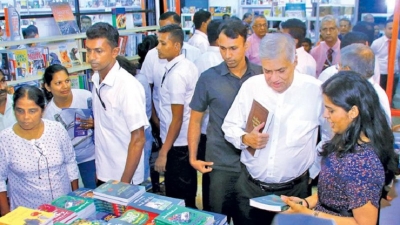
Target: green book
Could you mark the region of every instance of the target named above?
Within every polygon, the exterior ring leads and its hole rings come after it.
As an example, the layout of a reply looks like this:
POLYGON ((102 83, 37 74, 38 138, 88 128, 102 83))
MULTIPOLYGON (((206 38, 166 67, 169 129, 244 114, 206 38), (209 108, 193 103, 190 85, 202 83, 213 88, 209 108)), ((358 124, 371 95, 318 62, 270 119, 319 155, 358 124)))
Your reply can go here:
POLYGON ((176 205, 163 212, 158 216, 155 218, 155 224, 158 225, 213 225, 214 221, 214 217, 212 215, 196 210, 195 210, 181 206, 176 205))

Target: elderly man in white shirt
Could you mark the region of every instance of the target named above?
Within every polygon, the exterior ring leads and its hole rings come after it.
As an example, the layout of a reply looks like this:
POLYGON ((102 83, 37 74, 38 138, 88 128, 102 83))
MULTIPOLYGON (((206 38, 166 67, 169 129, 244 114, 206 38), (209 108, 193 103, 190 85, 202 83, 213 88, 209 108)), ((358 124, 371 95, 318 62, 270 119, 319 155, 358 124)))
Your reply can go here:
POLYGON ((207 36, 207 27, 211 20, 211 13, 207 11, 203 10, 199 10, 194 14, 193 18, 193 22, 195 27, 195 31, 191 38, 188 41, 189 44, 197 48, 203 53, 207 51, 209 44, 207 36))
POLYGON ((316 78, 316 62, 314 58, 307 52, 306 52, 302 46, 302 43, 305 37, 306 33, 306 28, 305 23, 298 19, 293 18, 285 21, 280 24, 282 28, 282 32, 289 34, 295 39, 296 44, 296 48, 297 62, 296 71, 300 73, 310 75, 316 78))
MULTIPOLYGON (((294 195, 301 198, 307 197, 309 175, 308 171, 315 161, 317 153, 316 144, 318 133, 318 126, 327 123, 323 116, 323 103, 320 82, 312 77, 295 71, 296 62, 295 51, 295 41, 288 34, 274 33, 266 36, 262 41, 260 47, 260 56, 264 74, 252 77, 243 84, 222 125, 226 140, 233 144, 236 148, 241 150, 242 173, 235 186, 239 209, 239 224, 270 224, 275 213, 251 207, 248 199, 272 194, 283 195, 294 195), (253 101, 256 101, 269 110, 268 119, 254 128, 251 132, 246 132, 245 129, 253 101), (257 149, 253 156, 246 147, 257 149)), ((323 129, 322 140, 328 140, 330 133, 323 129)))

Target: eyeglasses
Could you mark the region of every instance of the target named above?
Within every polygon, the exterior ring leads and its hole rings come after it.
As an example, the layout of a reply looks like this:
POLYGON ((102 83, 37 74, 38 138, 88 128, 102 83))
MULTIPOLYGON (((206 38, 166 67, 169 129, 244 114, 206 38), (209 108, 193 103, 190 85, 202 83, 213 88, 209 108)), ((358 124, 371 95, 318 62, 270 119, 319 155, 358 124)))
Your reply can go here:
POLYGON ((266 29, 268 25, 266 24, 257 24, 253 25, 253 27, 260 28, 265 27, 266 29))
POLYGON ((44 154, 42 149, 36 141, 35 140, 34 145, 36 148, 36 149, 40 155, 38 161, 38 175, 39 179, 42 179, 40 169, 40 162, 42 161, 42 157, 44 158, 46 165, 47 172, 49 184, 51 193, 52 199, 54 199, 53 191, 52 189, 52 185, 50 177, 50 173, 49 169, 48 160, 45 154, 44 154))

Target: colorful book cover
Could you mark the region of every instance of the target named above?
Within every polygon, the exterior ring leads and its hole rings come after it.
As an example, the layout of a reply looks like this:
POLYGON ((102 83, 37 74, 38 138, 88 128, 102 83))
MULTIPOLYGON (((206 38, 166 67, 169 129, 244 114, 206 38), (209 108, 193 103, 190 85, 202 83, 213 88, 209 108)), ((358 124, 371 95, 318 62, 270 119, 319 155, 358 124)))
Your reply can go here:
POLYGON ((45 60, 43 56, 43 50, 42 48, 34 47, 30 47, 32 48, 27 48, 28 59, 29 65, 28 74, 30 74, 32 76, 39 76, 44 74, 44 71, 46 67, 45 62, 45 60))
POLYGON ((1 64, 0 68, 3 74, 6 81, 11 81, 13 77, 11 71, 13 70, 9 67, 13 64, 9 62, 8 53, 7 51, 1 50, 0 53, 1 60, 0 61, 1 64))
POLYGON ((112 20, 113 26, 117 28, 119 30, 125 30, 126 28, 126 22, 127 20, 125 12, 125 8, 119 7, 115 8, 112 8, 112 20))
POLYGON ((82 64, 81 55, 79 51, 78 45, 76 41, 67 41, 66 44, 68 55, 70 59, 73 66, 78 66, 82 64))
POLYGON ((250 199, 250 206, 251 206, 265 210, 278 212, 287 210, 289 207, 281 198, 281 197, 277 195, 271 194, 272 195, 263 196, 255 198, 250 199))
POLYGON ((21 39, 20 28, 20 18, 18 13, 16 9, 12 6, 8 6, 5 8, 4 9, 5 27, 6 35, 10 40, 17 40, 21 39))
POLYGON ((125 56, 126 52, 126 47, 128 40, 128 36, 119 36, 118 44, 119 50, 120 48, 119 55, 125 56))
POLYGON ((200 211, 211 215, 214 217, 214 223, 212 224, 217 225, 229 225, 227 221, 227 216, 225 215, 213 212, 205 211, 200 211))
POLYGON ((170 208, 174 205, 178 205, 185 206, 185 204, 184 200, 155 194, 147 192, 145 193, 144 193, 139 197, 132 201, 133 202, 128 203, 127 208, 130 209, 135 209, 140 211, 151 212, 157 214, 159 214, 166 210, 170 208))
POLYGON ((116 200, 122 202, 127 203, 131 201, 145 192, 145 188, 141 186, 136 185, 132 185, 118 181, 112 180, 110 180, 93 190, 94 196, 94 198, 103 197, 104 197, 111 200, 116 200))
POLYGON ((54 200, 53 200, 51 204, 57 207, 66 209, 73 212, 77 213, 82 211, 89 207, 93 202, 93 200, 89 199, 79 198, 81 197, 64 196, 62 196, 58 198, 54 200))
POLYGON ((92 118, 92 109, 70 108, 65 108, 58 114, 54 115, 56 121, 60 122, 64 126, 68 133, 72 141, 73 146, 76 147, 79 145, 86 146, 92 141, 93 131, 84 129, 81 128, 81 120, 86 119, 92 118))
POLYGON ((70 2, 62 2, 60 3, 52 3, 50 6, 51 9, 55 20, 57 24, 62 35, 73 34, 80 33, 79 28, 74 15, 73 14, 71 7, 69 3, 70 2))
POLYGON ((24 79, 24 78, 28 77, 27 69, 29 64, 28 57, 27 49, 15 49, 17 50, 12 50, 14 58, 16 64, 15 71, 16 76, 16 80, 24 79))
POLYGON ((133 210, 127 210, 122 216, 118 218, 114 218, 110 220, 109 219, 108 225, 129 225, 133 224, 138 225, 145 225, 149 219, 149 217, 147 213, 140 212, 133 210))
POLYGON ((19 206, 11 212, 0 218, 0 224, 7 225, 22 225, 31 224, 42 225, 47 224, 51 222, 54 215, 53 213, 41 211, 41 210, 27 208, 25 207, 19 206))
POLYGON ((77 215, 75 213, 65 209, 61 208, 48 204, 43 204, 38 207, 39 210, 46 212, 54 213, 53 223, 54 222, 56 222, 67 223, 73 220, 77 215))
POLYGON ((200 224, 205 225, 213 225, 214 219, 212 215, 199 211, 181 206, 176 205, 161 213, 155 220, 157 225, 172 225, 176 224, 183 225, 181 224, 190 225, 196 225, 200 224))
POLYGON ((68 68, 72 67, 72 62, 69 56, 68 52, 68 48, 66 43, 59 45, 59 51, 61 64, 65 67, 68 68))

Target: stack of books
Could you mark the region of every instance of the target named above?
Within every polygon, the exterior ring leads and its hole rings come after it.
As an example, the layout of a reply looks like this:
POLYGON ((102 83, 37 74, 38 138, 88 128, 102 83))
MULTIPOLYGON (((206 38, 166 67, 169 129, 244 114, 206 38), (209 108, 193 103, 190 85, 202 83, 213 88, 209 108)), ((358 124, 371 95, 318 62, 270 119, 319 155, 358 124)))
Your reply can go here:
POLYGON ((107 225, 125 225, 134 224, 139 225, 152 224, 150 220, 149 222, 149 217, 147 213, 139 212, 135 210, 127 210, 122 216, 118 218, 114 218, 109 221, 107 225))
POLYGON ((49 212, 45 212, 37 209, 32 209, 20 206, 15 209, 4 216, 0 218, 0 224, 5 225, 23 225, 27 224, 48 225, 52 225, 53 221, 54 213, 49 212))
POLYGON ((109 181, 101 185, 97 188, 93 190, 94 198, 106 201, 112 203, 123 205, 125 206, 130 202, 144 193, 145 193, 145 189, 143 186, 133 185, 132 185, 118 181, 112 180, 109 181))
POLYGON ((169 209, 163 212, 158 216, 155 219, 155 224, 158 225, 176 225, 180 224, 193 225, 213 225, 214 223, 214 217, 210 214, 205 213, 200 211, 189 208, 184 207, 182 206, 174 205, 169 209))
POLYGON ((67 224, 71 222, 77 218, 77 214, 71 211, 61 208, 48 204, 43 204, 38 207, 39 210, 46 212, 54 213, 54 215, 53 222, 56 223, 56 222, 65 223, 67 224))
POLYGON ((93 200, 78 197, 74 197, 66 195, 67 196, 61 196, 57 199, 53 200, 51 204, 57 207, 66 209, 75 213, 76 213, 77 217, 80 218, 86 218, 95 213, 96 209, 93 200))
POLYGON ((116 216, 121 216, 126 210, 126 206, 121 205, 104 201, 99 199, 93 198, 94 194, 93 193, 93 189, 85 188, 80 188, 68 194, 70 196, 74 196, 91 199, 93 200, 96 208, 97 213, 98 212, 102 212, 112 214, 116 216))

